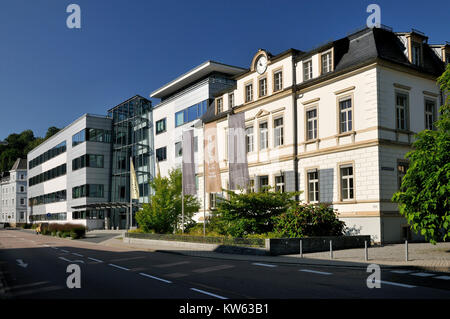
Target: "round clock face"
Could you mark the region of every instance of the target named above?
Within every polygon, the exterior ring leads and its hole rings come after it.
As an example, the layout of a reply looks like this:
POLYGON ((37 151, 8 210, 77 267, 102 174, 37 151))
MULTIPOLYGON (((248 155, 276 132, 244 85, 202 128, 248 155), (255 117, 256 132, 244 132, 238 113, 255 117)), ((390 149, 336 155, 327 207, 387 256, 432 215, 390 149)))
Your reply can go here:
POLYGON ((263 74, 266 70, 267 68, 267 58, 263 55, 257 59, 256 64, 256 70, 259 74, 263 74))

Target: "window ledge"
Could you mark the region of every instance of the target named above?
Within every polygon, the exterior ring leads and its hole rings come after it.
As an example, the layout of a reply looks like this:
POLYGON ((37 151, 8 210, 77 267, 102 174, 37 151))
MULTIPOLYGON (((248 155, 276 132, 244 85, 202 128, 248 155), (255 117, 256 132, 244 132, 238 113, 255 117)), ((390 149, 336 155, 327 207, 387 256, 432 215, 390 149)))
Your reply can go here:
POLYGON ((307 144, 311 144, 315 143, 320 142, 320 139, 318 138, 314 138, 316 139, 310 139, 305 141, 304 143, 305 145, 307 144))
POLYGON ((354 135, 356 135, 356 131, 353 130, 353 131, 346 132, 337 134, 336 133, 335 137, 344 137, 354 135))

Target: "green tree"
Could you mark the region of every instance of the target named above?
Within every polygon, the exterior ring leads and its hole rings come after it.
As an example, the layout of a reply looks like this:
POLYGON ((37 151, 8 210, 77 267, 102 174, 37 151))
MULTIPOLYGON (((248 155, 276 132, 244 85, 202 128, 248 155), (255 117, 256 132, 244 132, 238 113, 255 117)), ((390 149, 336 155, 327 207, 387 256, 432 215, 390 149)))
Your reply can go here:
MULTIPOLYGON (((169 172, 169 177, 161 177, 159 174, 150 184, 155 193, 151 198, 149 204, 144 204, 142 209, 136 213, 136 219, 139 226, 144 232, 167 233, 174 233, 182 223, 182 177, 180 168, 169 172)), ((187 194, 184 198, 184 220, 185 226, 194 223, 192 219, 193 215, 201 208, 198 200, 193 196, 187 194)))
POLYGON ((392 200, 398 203, 400 212, 407 220, 413 231, 422 235, 430 242, 434 244, 441 239, 446 240, 450 234, 450 159, 450 65, 447 65, 446 71, 439 77, 438 82, 443 93, 447 97, 445 103, 440 109, 440 119, 435 123, 437 130, 426 130, 419 133, 416 137, 412 150, 406 156, 410 161, 410 166, 403 178, 400 191, 394 194, 392 200))
POLYGON ((321 204, 316 205, 312 204, 303 204, 299 203, 276 218, 275 227, 275 232, 279 237, 298 238, 309 236, 339 236, 343 235, 345 228, 345 222, 339 220, 333 208, 327 205, 321 204))
POLYGON ((44 140, 47 140, 48 139, 60 131, 60 129, 54 126, 50 126, 52 127, 49 127, 45 136, 44 140))
POLYGON ((214 226, 221 234, 228 235, 235 237, 243 237, 253 234, 263 234, 273 231, 274 223, 274 218, 286 212, 288 208, 295 204, 295 196, 301 194, 293 192, 277 192, 266 190, 259 192, 250 193, 229 191, 226 191, 229 198, 221 198, 217 200, 217 208, 213 215, 211 222, 214 226))

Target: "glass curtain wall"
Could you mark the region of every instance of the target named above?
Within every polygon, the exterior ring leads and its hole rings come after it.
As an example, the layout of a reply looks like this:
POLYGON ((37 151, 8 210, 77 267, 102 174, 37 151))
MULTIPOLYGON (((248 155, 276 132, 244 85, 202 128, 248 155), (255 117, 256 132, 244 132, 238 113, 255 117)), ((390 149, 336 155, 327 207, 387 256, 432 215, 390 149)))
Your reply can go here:
MULTIPOLYGON (((151 102, 143 97, 137 96, 115 107, 108 112, 108 117, 113 118, 112 139, 112 148, 111 202, 115 203, 119 202, 130 203, 130 156, 132 158, 139 186, 139 192, 140 194, 139 203, 148 203, 149 199, 149 182, 154 174, 154 167, 152 158, 153 146, 152 130, 151 125, 152 121, 151 102)), ((129 215, 129 210, 121 208, 111 209, 107 221, 109 228, 117 228, 122 229, 126 228, 129 215)), ((136 227, 136 222, 134 217, 136 210, 134 208, 132 225, 136 227)))

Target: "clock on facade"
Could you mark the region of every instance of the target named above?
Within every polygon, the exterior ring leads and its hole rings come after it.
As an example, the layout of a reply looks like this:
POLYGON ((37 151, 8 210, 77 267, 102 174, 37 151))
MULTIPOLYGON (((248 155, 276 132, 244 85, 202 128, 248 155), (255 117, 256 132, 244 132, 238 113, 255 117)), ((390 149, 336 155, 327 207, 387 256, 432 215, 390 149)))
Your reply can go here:
POLYGON ((263 55, 262 55, 257 59, 256 64, 256 70, 259 74, 263 74, 266 71, 267 67, 267 58, 263 55))

